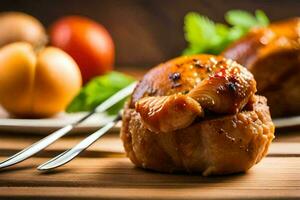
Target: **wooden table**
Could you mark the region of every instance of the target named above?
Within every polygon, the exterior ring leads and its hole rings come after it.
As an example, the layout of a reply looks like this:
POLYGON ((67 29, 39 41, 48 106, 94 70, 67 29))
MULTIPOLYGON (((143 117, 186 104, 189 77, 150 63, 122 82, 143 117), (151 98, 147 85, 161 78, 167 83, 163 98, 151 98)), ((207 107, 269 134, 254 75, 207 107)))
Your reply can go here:
MULTIPOLYGON (((13 167, 0 171, 0 199, 20 199, 25 197, 29 199, 84 199, 88 198, 97 199, 211 199, 259 199, 263 198, 270 199, 300 199, 300 131, 292 133, 278 133, 267 157, 245 174, 217 177, 203 177, 195 175, 176 175, 162 174, 135 168, 124 155, 122 145, 117 133, 110 133, 100 140, 75 160, 63 167, 48 173, 42 173, 34 169, 38 165, 81 140, 83 136, 73 136, 65 137, 34 157, 13 167)), ((20 135, 0 133, 0 156, 1 160, 25 147, 40 138, 41 136, 20 135)))

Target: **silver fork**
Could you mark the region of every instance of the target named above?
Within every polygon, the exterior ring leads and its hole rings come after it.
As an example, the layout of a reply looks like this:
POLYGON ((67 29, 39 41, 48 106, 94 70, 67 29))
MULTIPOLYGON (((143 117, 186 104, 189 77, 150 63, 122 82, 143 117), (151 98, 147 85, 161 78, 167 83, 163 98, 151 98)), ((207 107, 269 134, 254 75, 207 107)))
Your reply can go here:
POLYGON ((38 170, 44 171, 53 169, 63 165, 71 161, 72 160, 83 151, 93 144, 95 142, 109 130, 121 119, 121 110, 118 115, 114 120, 110 122, 100 129, 87 137, 75 146, 73 148, 69 149, 50 160, 44 163, 37 167, 38 170))
MULTIPOLYGON (((84 116, 77 121, 62 128, 56 131, 44 138, 35 143, 19 152, 8 158, 0 163, 0 169, 3 168, 11 166, 21 162, 29 158, 45 148, 56 141, 57 140, 68 133, 75 127, 84 121, 95 113, 98 113, 106 111, 109 108, 130 95, 132 92, 136 84, 136 81, 128 86, 121 90, 116 93, 94 109, 94 110, 84 116)), ((104 126, 103 128, 108 126, 106 125, 111 124, 111 122, 104 126)))

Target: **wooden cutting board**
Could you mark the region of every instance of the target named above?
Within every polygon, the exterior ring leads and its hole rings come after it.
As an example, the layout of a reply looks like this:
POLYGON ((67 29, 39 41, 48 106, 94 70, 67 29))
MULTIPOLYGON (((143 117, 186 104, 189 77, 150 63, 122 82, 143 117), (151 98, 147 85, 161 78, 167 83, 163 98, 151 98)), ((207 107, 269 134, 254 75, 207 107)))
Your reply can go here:
MULTIPOLYGON (((72 146, 81 140, 83 136, 70 136, 60 140, 36 156, 16 166, 0 171, 0 199, 49 199, 85 199, 89 198, 96 199, 203 199, 260 199, 264 198, 271 199, 300 199, 300 131, 293 133, 280 133, 274 142, 267 157, 245 174, 215 177, 203 177, 198 175, 170 174, 163 174, 135 168, 124 155, 122 145, 116 133, 109 134, 100 140, 80 156, 67 165, 49 173, 42 173, 33 168, 67 148, 72 146)), ((0 133, 0 159, 2 160, 26 146, 39 139, 39 136, 24 136, 0 133)))

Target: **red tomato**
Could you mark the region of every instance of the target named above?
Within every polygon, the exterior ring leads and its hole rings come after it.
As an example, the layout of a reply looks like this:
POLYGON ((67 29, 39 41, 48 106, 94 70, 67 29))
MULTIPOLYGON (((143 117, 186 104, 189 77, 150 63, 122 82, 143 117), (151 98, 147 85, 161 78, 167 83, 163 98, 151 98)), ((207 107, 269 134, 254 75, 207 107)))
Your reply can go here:
POLYGON ((72 56, 79 66, 82 76, 84 84, 93 77, 103 74, 108 71, 112 70, 114 62, 114 46, 113 41, 107 30, 101 25, 87 18, 78 16, 69 16, 60 19, 53 24, 50 30, 50 34, 51 40, 52 45, 60 48, 72 56))

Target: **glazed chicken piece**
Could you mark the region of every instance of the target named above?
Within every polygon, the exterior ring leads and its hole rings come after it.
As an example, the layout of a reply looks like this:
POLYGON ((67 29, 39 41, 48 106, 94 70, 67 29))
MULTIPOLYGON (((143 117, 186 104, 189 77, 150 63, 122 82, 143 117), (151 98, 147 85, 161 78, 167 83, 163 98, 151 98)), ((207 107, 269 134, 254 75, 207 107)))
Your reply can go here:
POLYGON ((211 175, 229 174, 246 171, 261 160, 266 155, 269 146, 274 137, 274 125, 271 119, 268 106, 265 98, 255 95, 255 82, 251 74, 244 68, 237 63, 219 56, 201 55, 180 57, 159 65, 148 72, 137 85, 130 99, 126 104, 122 118, 121 138, 127 155, 136 166, 161 172, 172 173, 176 172, 199 173, 206 176, 211 175))
POLYGON ((188 93, 188 96, 193 98, 198 101, 203 108, 220 114, 234 114, 238 112, 243 109, 246 104, 251 96, 256 92, 256 83, 251 73, 235 62, 231 61, 232 62, 229 66, 225 64, 220 66, 220 70, 216 70, 215 74, 210 76, 204 80, 188 93))
MULTIPOLYGON (((245 106, 249 99, 256 91, 256 83, 251 73, 237 63, 233 61, 219 58, 219 62, 212 59, 207 60, 206 66, 211 70, 200 71, 194 75, 205 77, 203 80, 198 82, 190 91, 185 94, 179 93, 172 94, 168 96, 155 96, 145 97, 136 102, 135 107, 136 111, 141 114, 141 118, 147 128, 152 131, 157 132, 168 132, 187 127, 194 121, 196 117, 203 117, 205 110, 211 111, 215 113, 226 114, 233 114, 239 112, 245 106)), ((181 68, 188 68, 187 71, 191 68, 191 65, 184 65, 190 61, 181 59, 174 61, 174 65, 182 65, 181 68)), ((180 78, 183 79, 185 75, 190 75, 187 73, 182 73, 180 78)))
POLYGON ((250 32, 244 37, 230 46, 223 52, 223 56, 235 60, 242 65, 249 69, 253 74, 257 83, 258 93, 267 97, 269 103, 271 108, 271 114, 276 117, 300 114, 300 17, 279 22, 273 23, 268 27, 255 29, 250 32))
POLYGON ((150 130, 154 132, 168 132, 176 130, 182 128, 186 127, 194 121, 197 116, 203 116, 204 114, 202 109, 199 103, 186 95, 178 94, 174 94, 174 95, 158 97, 147 97, 143 98, 136 103, 136 111, 140 113, 142 119, 145 125, 150 130))

